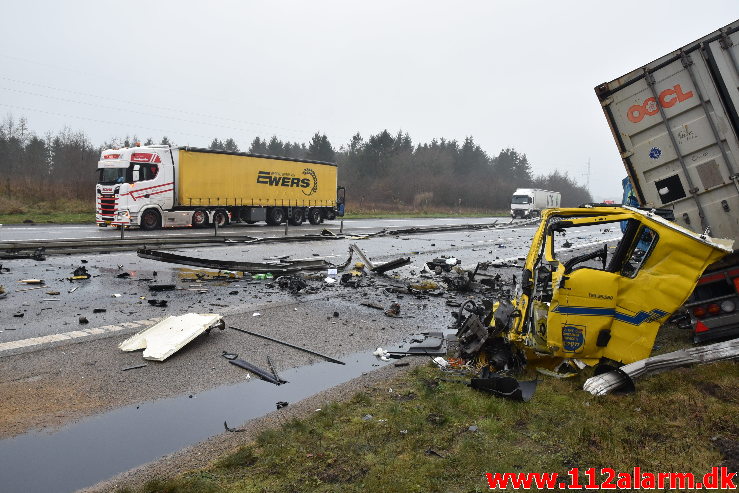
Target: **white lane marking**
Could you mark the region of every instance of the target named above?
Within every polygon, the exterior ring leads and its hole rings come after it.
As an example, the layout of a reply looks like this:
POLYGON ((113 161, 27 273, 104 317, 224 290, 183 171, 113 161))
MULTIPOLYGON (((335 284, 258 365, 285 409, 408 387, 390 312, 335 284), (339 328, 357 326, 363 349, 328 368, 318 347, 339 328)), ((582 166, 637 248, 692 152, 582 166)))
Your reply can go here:
POLYGON ((120 325, 109 325, 96 328, 92 328, 32 338, 7 342, 5 343, 0 343, 0 356, 5 351, 27 347, 44 345, 49 343, 72 339, 74 339, 123 330, 126 328, 137 328, 145 326, 149 326, 161 320, 161 318, 152 318, 150 319, 133 322, 127 322, 120 325))

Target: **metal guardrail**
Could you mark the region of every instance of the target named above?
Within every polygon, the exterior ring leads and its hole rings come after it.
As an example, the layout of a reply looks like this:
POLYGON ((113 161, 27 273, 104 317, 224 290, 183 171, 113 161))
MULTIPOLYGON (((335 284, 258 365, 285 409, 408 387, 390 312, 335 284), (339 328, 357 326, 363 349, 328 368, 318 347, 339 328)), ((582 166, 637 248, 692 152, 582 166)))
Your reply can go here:
POLYGON ((289 242, 309 241, 347 238, 359 236, 366 237, 405 234, 418 234, 434 232, 480 229, 502 229, 525 226, 538 223, 538 219, 528 221, 500 224, 496 221, 492 223, 482 224, 472 224, 386 229, 374 233, 351 235, 346 233, 337 235, 332 233, 328 236, 316 234, 257 238, 252 236, 238 235, 201 236, 195 237, 171 236, 136 238, 109 238, 50 240, 0 241, 0 255, 0 259, 12 259, 16 255, 28 255, 39 250, 46 254, 55 254, 122 251, 133 251, 143 248, 170 246, 184 247, 208 244, 215 246, 222 245, 226 246, 234 243, 289 242))

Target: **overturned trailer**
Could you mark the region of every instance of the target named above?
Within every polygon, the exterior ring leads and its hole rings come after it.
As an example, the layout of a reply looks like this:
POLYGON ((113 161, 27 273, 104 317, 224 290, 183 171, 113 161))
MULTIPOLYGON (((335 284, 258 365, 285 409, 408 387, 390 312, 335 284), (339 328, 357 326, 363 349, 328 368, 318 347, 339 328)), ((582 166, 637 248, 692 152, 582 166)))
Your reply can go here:
POLYGON ((476 345, 487 354, 492 366, 509 368, 534 359, 539 366, 555 369, 564 361, 572 362, 573 366, 596 365, 617 366, 649 357, 658 328, 687 298, 706 267, 732 251, 732 242, 696 234, 653 213, 629 207, 596 207, 545 210, 526 259, 521 282, 511 303, 501 301, 482 319, 488 329, 484 334, 467 319, 461 334, 477 332, 476 345), (581 231, 585 228, 597 228, 616 237, 584 253, 561 247, 568 232, 581 231))

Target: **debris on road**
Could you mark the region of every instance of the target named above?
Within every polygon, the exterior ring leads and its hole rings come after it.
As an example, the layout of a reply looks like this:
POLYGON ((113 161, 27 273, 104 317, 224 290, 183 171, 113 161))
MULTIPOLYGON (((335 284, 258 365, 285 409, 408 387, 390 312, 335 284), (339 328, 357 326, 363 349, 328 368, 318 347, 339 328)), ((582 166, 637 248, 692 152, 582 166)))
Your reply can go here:
POLYGON ((45 248, 43 247, 38 247, 34 252, 30 253, 24 253, 6 252, 0 253, 0 259, 5 260, 32 259, 38 261, 46 261, 45 248))
POLYGON ((247 370, 252 373, 258 376, 264 380, 276 385, 280 385, 288 382, 277 378, 268 372, 256 366, 241 359, 231 359, 229 363, 247 370))
POLYGON ((447 340, 442 332, 427 332, 429 333, 414 334, 409 337, 409 341, 404 345, 395 350, 390 350, 389 354, 394 357, 408 355, 446 356, 448 350, 447 345, 447 340))
POLYGON ((91 277, 85 266, 80 266, 73 271, 72 275, 69 279, 70 281, 75 280, 83 280, 90 279, 91 277))
POLYGON ((140 364, 126 367, 121 369, 121 371, 126 371, 143 368, 147 366, 146 362, 142 364, 140 364))
POLYGON ((19 282, 30 285, 35 285, 44 284, 44 280, 38 279, 23 279, 25 280, 20 280, 19 282))
POLYGON ((336 266, 322 259, 298 260, 291 260, 279 259, 273 262, 247 262, 225 261, 192 257, 147 249, 136 250, 139 257, 165 262, 213 269, 246 272, 253 274, 288 274, 306 270, 325 270, 336 266))
POLYGON ((223 329, 225 325, 221 316, 217 314, 203 314, 189 313, 184 315, 167 317, 153 326, 138 333, 122 342, 118 347, 124 351, 134 351, 144 349, 143 358, 148 360, 163 361, 201 334, 215 327, 223 329))
POLYGON ((390 353, 381 347, 378 347, 372 354, 378 358, 383 361, 389 361, 390 357, 390 353))
POLYGON ((150 291, 160 292, 163 291, 169 291, 174 290, 176 289, 176 285, 172 284, 152 284, 148 286, 148 287, 150 291))
POLYGON ((635 390, 634 379, 681 367, 739 358, 739 339, 733 339, 728 341, 680 350, 651 357, 622 366, 609 372, 600 374, 587 379, 583 387, 584 390, 594 395, 605 395, 615 391, 630 392, 635 390))
POLYGON ((277 339, 264 335, 254 332, 243 329, 231 326, 228 328, 254 336, 258 337, 280 344, 323 358, 331 362, 338 364, 345 365, 344 362, 326 355, 317 352, 307 348, 299 346, 277 339))
POLYGON ((401 308, 400 304, 396 302, 393 302, 388 309, 384 312, 386 316, 396 318, 400 316, 400 312, 401 308))
POLYGON ((89 320, 84 316, 80 316, 78 320, 78 323, 81 324, 88 324, 89 322, 89 320))
POLYGON ((232 360, 238 358, 238 354, 236 353, 228 353, 227 351, 223 351, 221 356, 228 360, 232 360))
POLYGON ((151 299, 147 300, 148 304, 157 307, 163 307, 161 308, 167 307, 168 303, 168 301, 163 299, 161 300, 154 299, 151 299))

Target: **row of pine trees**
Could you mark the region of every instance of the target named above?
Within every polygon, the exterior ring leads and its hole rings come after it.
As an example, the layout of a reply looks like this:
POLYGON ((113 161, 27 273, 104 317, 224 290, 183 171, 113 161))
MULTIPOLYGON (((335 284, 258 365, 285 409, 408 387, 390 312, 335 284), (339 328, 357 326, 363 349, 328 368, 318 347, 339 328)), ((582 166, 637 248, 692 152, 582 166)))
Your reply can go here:
MULTIPOLYGON (((503 149, 495 155, 490 155, 469 136, 462 141, 441 138, 422 143, 415 143, 408 133, 383 131, 365 138, 358 133, 347 142, 336 147, 324 133, 316 132, 309 142, 283 141, 275 135, 269 138, 254 137, 248 149, 240 149, 233 138, 214 138, 208 148, 218 150, 280 156, 338 163, 339 183, 347 187, 347 207, 388 209, 419 208, 433 209, 444 208, 487 211, 507 210, 513 191, 519 187, 544 188, 561 192, 563 206, 573 206, 592 201, 588 191, 565 173, 555 171, 547 175, 534 175, 526 155, 512 148, 503 149)), ((36 135, 29 127, 26 119, 6 117, 0 127, 0 188, 5 196, 26 201, 47 201, 62 198, 81 198, 93 204, 97 163, 102 149, 135 145, 140 140, 134 135, 95 146, 84 133, 66 128, 56 134, 36 135)), ((140 142, 146 145, 156 143, 175 145, 169 138, 163 137, 156 142, 150 138, 140 142)))

